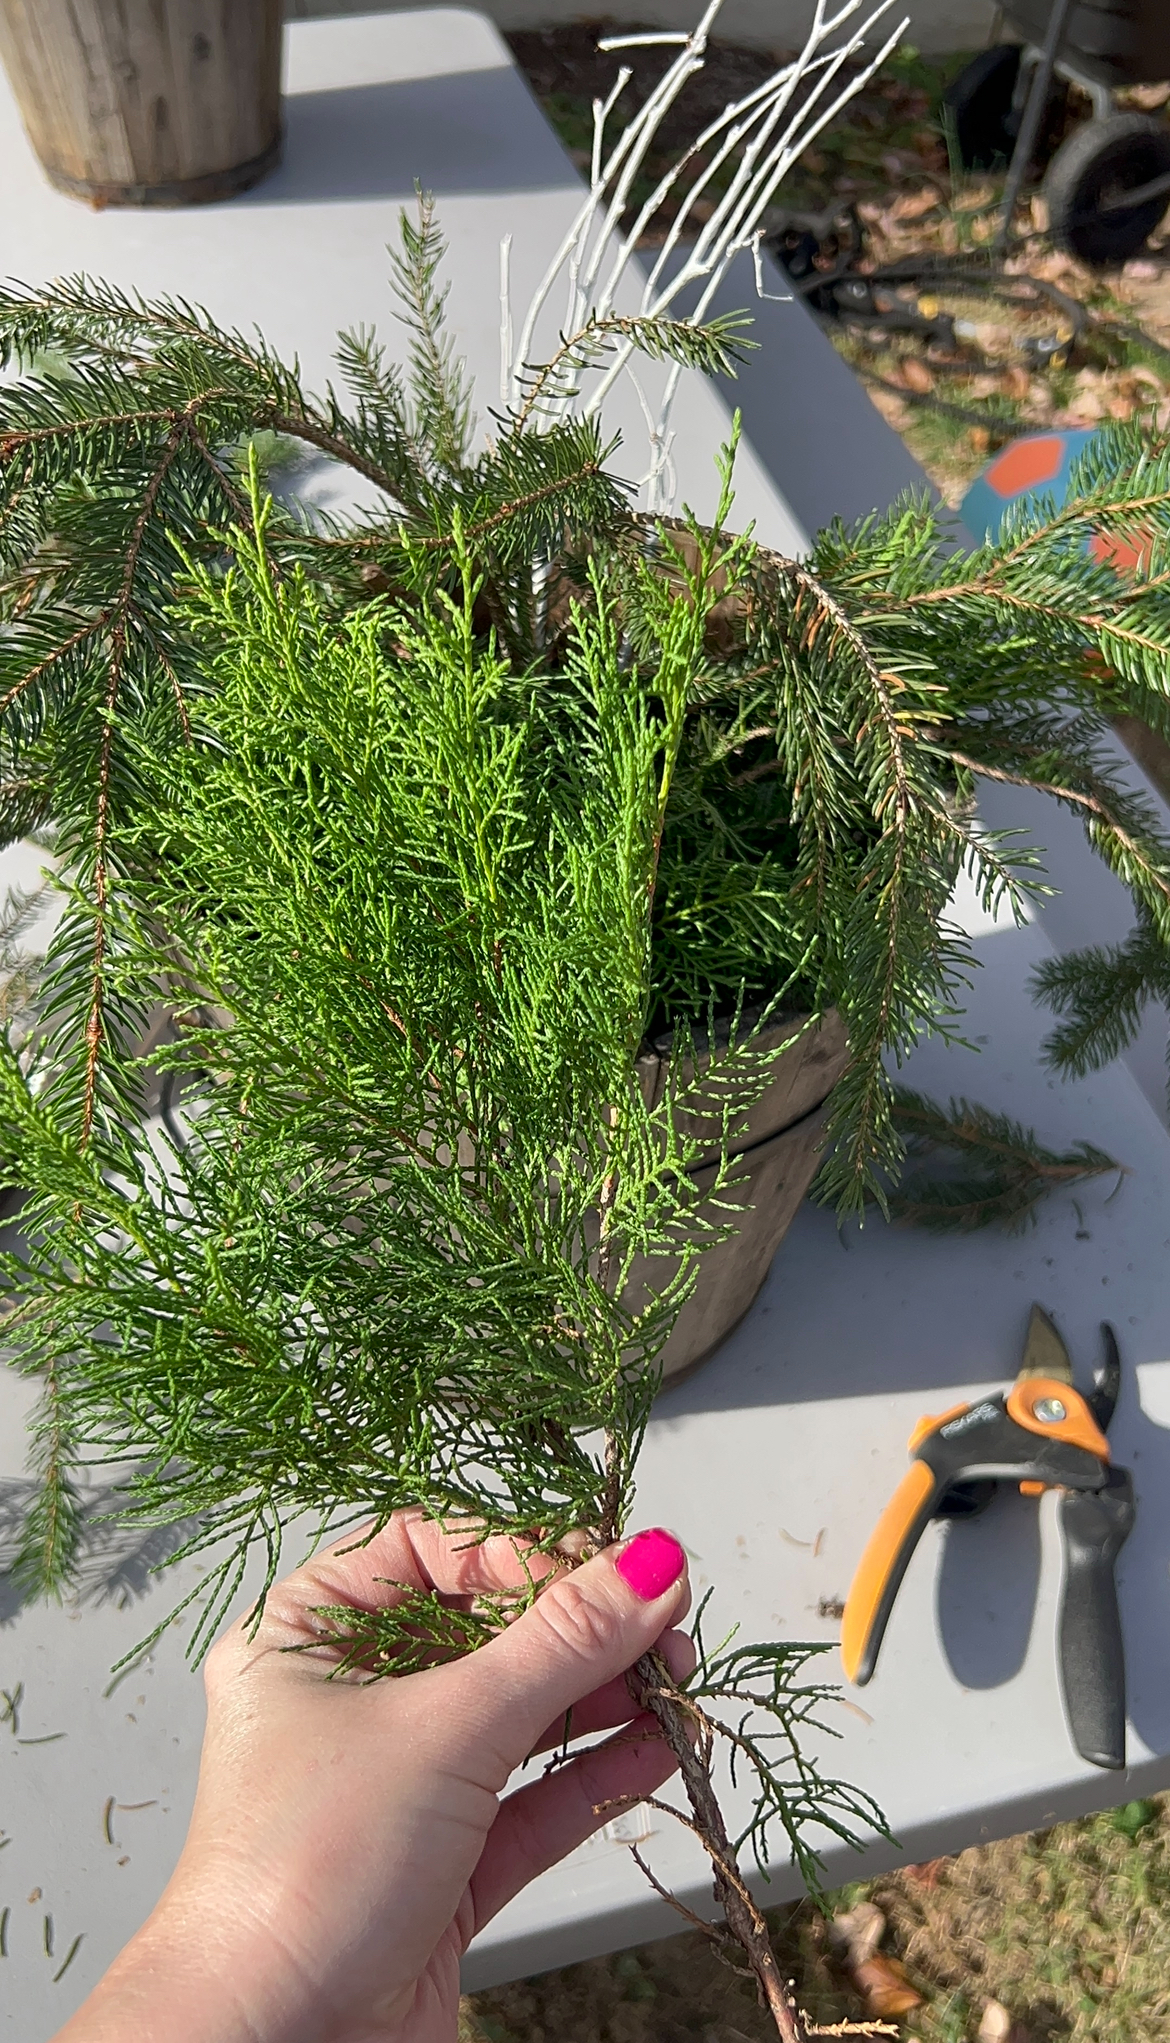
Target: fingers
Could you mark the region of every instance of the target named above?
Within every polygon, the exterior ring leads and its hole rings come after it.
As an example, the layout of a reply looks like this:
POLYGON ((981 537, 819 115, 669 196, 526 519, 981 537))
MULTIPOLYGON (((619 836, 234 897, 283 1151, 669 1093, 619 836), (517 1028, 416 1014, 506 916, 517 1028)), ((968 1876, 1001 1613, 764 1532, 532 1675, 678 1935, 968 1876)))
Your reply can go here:
POLYGON ((688 1607, 685 1553, 672 1535, 655 1528, 551 1581, 533 1606, 488 1645, 444 1670, 446 1711, 440 1734, 453 1752, 475 1753, 486 1784, 501 1788, 509 1773, 535 1749, 541 1737, 574 1705, 618 1679, 688 1607))
POLYGON ((305 1634, 308 1613, 320 1605, 342 1605, 370 1611, 392 1607, 404 1587, 424 1593, 435 1590, 454 1603, 484 1593, 524 1589, 531 1580, 543 1581, 561 1565, 554 1557, 533 1553, 522 1539, 499 1535, 479 1542, 473 1523, 445 1525, 414 1510, 398 1512, 371 1537, 369 1528, 358 1528, 316 1555, 273 1588, 266 1605, 265 1628, 270 1643, 280 1644, 305 1634))
POLYGON ((557 1773, 519 1789, 505 1800, 490 1832, 471 1883, 476 1933, 524 1886, 579 1845, 619 1811, 605 1805, 652 1795, 670 1776, 678 1764, 659 1733, 655 1718, 647 1714, 638 1716, 623 1731, 600 1747, 576 1757, 557 1773))
MULTIPOLYGON (((567 1736, 572 1739, 590 1736, 626 1724, 636 1711, 624 1675, 620 1675, 596 1690, 573 1707, 569 1715, 567 1736)), ((695 1648, 689 1634, 676 1630, 668 1630, 655 1643, 675 1680, 682 1681, 692 1672, 696 1660, 695 1648)), ((566 1718, 562 1717, 548 1726, 534 1749, 540 1752, 554 1750, 565 1742, 566 1735, 566 1718)))

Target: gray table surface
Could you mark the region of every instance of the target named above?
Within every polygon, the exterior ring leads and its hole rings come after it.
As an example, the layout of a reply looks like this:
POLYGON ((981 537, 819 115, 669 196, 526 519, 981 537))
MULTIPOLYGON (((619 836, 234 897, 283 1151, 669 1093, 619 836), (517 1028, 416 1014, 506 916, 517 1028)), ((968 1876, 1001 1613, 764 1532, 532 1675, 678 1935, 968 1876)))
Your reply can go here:
MULTIPOLYGON (((1126 899, 1063 820, 1004 797, 987 816, 1035 828, 1063 892, 1026 928, 994 928, 970 899, 956 901, 979 958, 966 1026, 982 1055, 927 1044, 913 1059, 912 1081, 937 1093, 967 1092, 1032 1122, 1050 1141, 1097 1140, 1128 1167, 1116 1197, 1108 1180, 1049 1202, 1032 1234, 948 1242, 874 1225, 840 1235, 827 1214, 806 1207, 783 1246, 757 1305, 713 1362, 658 1404, 641 1467, 639 1518, 677 1526, 691 1551, 696 1584, 716 1584, 715 1623, 741 1622, 745 1638, 834 1638, 820 1605, 843 1595, 873 1520, 902 1472, 911 1422, 1010 1376, 1032 1298, 1050 1306, 1086 1368, 1105 1315, 1118 1327, 1126 1368, 1115 1446, 1136 1475, 1140 1517, 1120 1568, 1131 1694, 1131 1767, 1125 1780, 1086 1768, 1069 1748, 1055 1681, 1054 1616, 1059 1574, 1050 1504, 1002 1498, 978 1524, 929 1530, 907 1575, 875 1683, 833 1706, 833 1768, 877 1796, 911 1860, 1170 1784, 1170 1296, 1163 1275, 1170 1234, 1170 1147, 1162 1114, 1164 1018, 1153 1017, 1131 1057, 1085 1083, 1058 1084, 1038 1060, 1042 1024, 1027 995, 1028 971, 1047 952, 1124 929, 1126 899)), ((451 317, 486 404, 495 400, 498 240, 512 232, 519 291, 539 271, 576 198, 576 179, 488 21, 471 12, 440 10, 296 25, 289 31, 289 141, 284 167, 265 185, 226 206, 170 215, 92 214, 47 189, 0 88, 0 270, 31 280, 82 268, 154 294, 175 290, 299 353, 310 383, 323 383, 336 328, 377 318, 392 342, 383 250, 417 176, 436 191, 451 246, 451 317)), ((31 2043, 52 2035, 153 1902, 180 1847, 197 1768, 203 1697, 182 1656, 183 1626, 111 1690, 108 1671, 194 1578, 190 1567, 158 1584, 149 1573, 162 1547, 113 1545, 93 1529, 80 1596, 64 1608, 24 1608, 0 1578, 0 1690, 23 1691, 17 1728, 0 1724, 0 1906, 11 1910, 0 1994, 0 2028, 31 2043), (76 1935, 85 1938, 59 1985, 52 1977, 76 1935), (54 1920, 54 1957, 44 1954, 44 1915, 54 1920)), ((731 396, 745 415, 739 510, 771 545, 796 546, 830 514, 859 515, 922 477, 799 305, 757 306, 759 351, 730 394, 688 382, 679 414, 680 491, 703 513, 731 396)), ((677 1922, 644 1885, 622 1840, 649 1830, 652 1863, 691 1907, 710 1908, 705 1867, 684 1831, 632 1818, 607 1830, 508 1907, 468 1953, 468 1984, 485 1984, 673 1930, 677 1922)), ((27 1386, 0 1379, 0 1535, 19 1509, 27 1386)), ((877 1843, 860 1858, 830 1850, 829 1876, 843 1880, 894 1859, 877 1843)), ((795 1892, 791 1870, 775 1866, 770 1898, 795 1892)), ((7 881, 36 860, 15 851, 0 871, 7 881)), ((728 301, 750 302, 750 280, 735 278, 728 301)))

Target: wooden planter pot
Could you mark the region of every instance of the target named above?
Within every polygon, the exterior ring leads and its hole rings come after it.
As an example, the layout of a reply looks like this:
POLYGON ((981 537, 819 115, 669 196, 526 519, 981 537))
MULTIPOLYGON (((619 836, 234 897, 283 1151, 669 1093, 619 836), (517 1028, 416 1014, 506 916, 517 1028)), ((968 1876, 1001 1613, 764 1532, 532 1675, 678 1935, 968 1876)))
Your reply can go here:
POLYGON ((52 184, 97 206, 177 206, 225 198, 257 182, 279 159, 281 144, 280 78, 283 0, 0 0, 0 50, 33 148, 52 184))
MULTIPOLYGON (((731 1150, 738 1163, 731 1197, 745 1205, 734 1236, 703 1253, 693 1294, 681 1312, 663 1355, 664 1382, 676 1381, 708 1359, 749 1310, 764 1282, 776 1250, 805 1196, 818 1166, 826 1098, 849 1061, 845 1030, 838 1014, 832 1012, 811 1028, 803 1016, 782 1016, 758 1038, 762 1050, 791 1037, 791 1047, 778 1058, 772 1079, 731 1150)), ((686 1117, 691 1131, 710 1142, 709 1156, 700 1158, 690 1174, 701 1190, 714 1183, 718 1166, 719 1119, 699 1113, 686 1117)), ((665 1086, 670 1050, 665 1045, 639 1060, 643 1089, 649 1104, 655 1104, 665 1086)), ((640 1303, 639 1290, 657 1291, 672 1266, 669 1258, 646 1258, 634 1269, 629 1295, 632 1304, 640 1303)), ((731 1215, 712 1201, 709 1217, 724 1224, 731 1215)))

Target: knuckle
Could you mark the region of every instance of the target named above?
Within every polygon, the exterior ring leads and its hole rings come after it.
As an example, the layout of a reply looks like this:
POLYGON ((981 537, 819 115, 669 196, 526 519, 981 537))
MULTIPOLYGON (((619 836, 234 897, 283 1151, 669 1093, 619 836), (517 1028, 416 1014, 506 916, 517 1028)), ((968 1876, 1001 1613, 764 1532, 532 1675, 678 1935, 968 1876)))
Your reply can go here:
POLYGON ((537 1600, 535 1608, 561 1648, 590 1664, 620 1656, 623 1633, 621 1616, 615 1607, 603 1599, 594 1599, 574 1579, 560 1581, 553 1590, 537 1600))
POLYGON ((222 1693, 230 1677, 236 1658, 236 1642, 230 1631, 216 1640, 207 1653, 203 1665, 203 1678, 205 1691, 209 1699, 214 1699, 222 1693))

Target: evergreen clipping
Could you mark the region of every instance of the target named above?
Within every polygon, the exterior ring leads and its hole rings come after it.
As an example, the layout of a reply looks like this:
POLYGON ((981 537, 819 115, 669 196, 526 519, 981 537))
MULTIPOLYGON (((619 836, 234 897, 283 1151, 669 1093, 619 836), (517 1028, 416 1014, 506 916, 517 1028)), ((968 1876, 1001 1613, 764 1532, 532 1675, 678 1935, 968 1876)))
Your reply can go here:
POLYGON ((1119 1184, 1125 1168, 1094 1145, 1082 1141, 1059 1153, 1039 1142, 1034 1132, 1011 1118, 964 1099, 952 1100, 946 1109, 911 1089, 898 1087, 894 1097, 895 1123, 905 1142, 909 1165, 941 1164, 937 1176, 922 1168, 906 1168, 889 1196, 890 1217, 944 1232, 970 1232, 995 1222, 1016 1233, 1034 1222, 1039 1201, 1057 1188, 1070 1188, 1091 1178, 1113 1173, 1119 1184))
MULTIPOLYGON (((714 526, 636 514, 595 421, 544 403, 620 341, 693 366, 726 367, 744 342, 737 328, 622 321, 571 336, 474 454, 469 389, 442 325, 439 236, 425 204, 394 259, 411 356, 403 374, 367 333, 342 338, 339 392, 314 400, 270 350, 177 301, 149 305, 85 280, 1 293, 0 494, 0 837, 52 826, 64 909, 35 988, 0 1050, 0 1160, 26 1190, 21 1245, 2 1257, 6 1351, 44 1390, 34 1439, 40 1483, 19 1560, 28 1587, 51 1592, 70 1580, 87 1468, 120 1469, 125 1520, 193 1528, 179 1552, 210 1551, 192 1648, 206 1645, 257 1546, 273 1579, 285 1538, 414 1506, 563 1555, 571 1531, 604 1545, 625 1526, 661 1351, 706 1246, 736 1226, 734 1166, 719 1166, 715 1222, 693 1187, 697 1091, 728 1147, 773 1070, 757 1026, 782 1008, 843 1015, 851 1059, 833 1099, 822 1187, 844 1213, 886 1196, 906 1139, 887 1069, 926 1031, 956 1032, 972 957, 946 906, 963 871, 990 909, 1044 886, 1038 850, 980 825, 973 798, 982 777, 1042 790, 1075 814, 1134 900, 1138 934, 1119 950, 1049 967, 1040 991, 1061 1013, 1051 1054, 1070 1069, 1116 1053, 1169 975, 1170 845, 1114 763, 1109 717, 1135 714, 1170 736, 1170 455, 1163 441, 1118 427, 1082 458, 1075 496, 1061 512, 1016 509, 999 541, 962 556, 926 501, 820 536, 807 561, 781 559, 732 532, 731 457, 714 526), (351 470, 373 509, 327 522, 265 484, 294 448, 351 470), (639 1050, 668 1028, 678 1051, 656 1105, 639 1085, 639 1050), (1092 535, 1141 540, 1142 569, 1126 581, 1089 551, 1092 535), (713 1060, 692 1080, 685 1051, 704 1042, 713 1060)), ((672 1737, 728 1915, 783 2033, 785 1989, 710 1794, 716 1720, 759 1785, 748 1841, 764 1853, 774 1820, 813 1879, 817 1835, 880 1820, 864 1797, 816 1772, 797 1735, 824 1698, 787 1649, 732 1646, 702 1658, 688 1701, 650 1661, 636 1678, 672 1737)), ((366 1637, 330 1615, 354 1664, 397 1672, 418 1649, 465 1650, 509 1612, 434 1608, 366 1637)), ((1023 1137, 964 1106, 953 1115, 954 1142, 1023 1137)))

